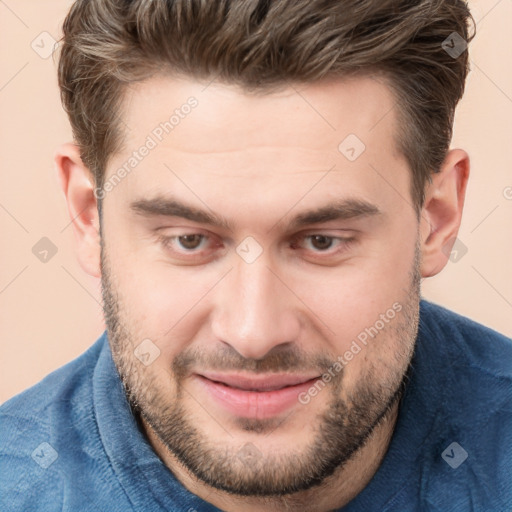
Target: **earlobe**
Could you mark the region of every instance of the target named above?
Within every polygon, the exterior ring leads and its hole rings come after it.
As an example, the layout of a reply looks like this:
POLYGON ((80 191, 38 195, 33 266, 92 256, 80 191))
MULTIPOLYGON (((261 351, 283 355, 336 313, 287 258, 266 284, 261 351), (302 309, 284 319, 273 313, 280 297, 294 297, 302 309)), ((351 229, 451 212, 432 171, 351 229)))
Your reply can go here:
POLYGON ((460 149, 453 149, 448 152, 438 173, 432 175, 432 181, 427 188, 425 196, 425 202, 421 214, 421 231, 422 253, 421 274, 424 278, 436 275, 444 268, 448 260, 460 226, 470 166, 468 153, 460 149))
POLYGON ((55 153, 54 160, 60 184, 65 195, 78 249, 78 259, 85 272, 94 277, 100 277, 100 247, 99 218, 96 198, 94 194, 94 179, 91 172, 82 161, 78 146, 74 144, 68 143, 60 146, 55 153))

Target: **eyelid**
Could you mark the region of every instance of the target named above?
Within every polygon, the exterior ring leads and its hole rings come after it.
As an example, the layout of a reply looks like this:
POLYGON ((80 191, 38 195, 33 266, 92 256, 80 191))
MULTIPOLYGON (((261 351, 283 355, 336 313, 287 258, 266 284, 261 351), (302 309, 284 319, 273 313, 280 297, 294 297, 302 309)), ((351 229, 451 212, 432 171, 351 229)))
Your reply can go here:
MULTIPOLYGON (((188 228, 181 228, 183 231, 177 234, 165 235, 157 232, 167 228, 160 228, 156 230, 157 234, 157 242, 161 243, 166 249, 172 252, 176 255, 186 258, 201 257, 205 252, 215 250, 223 242, 214 242, 216 236, 209 233, 205 233, 198 229, 194 228, 188 230, 188 228), (193 236, 195 235, 203 236, 202 241, 210 241, 209 245, 214 245, 205 249, 178 250, 171 247, 172 241, 184 236, 193 236)), ((315 236, 322 236, 338 241, 338 244, 333 249, 329 248, 324 251, 320 250, 313 250, 304 248, 303 250, 313 254, 320 258, 324 257, 326 258, 338 255, 348 249, 351 245, 357 241, 354 235, 355 230, 340 230, 343 232, 350 232, 350 235, 342 236, 335 235, 319 230, 312 230, 314 229, 298 233, 291 238, 287 243, 291 245, 297 245, 297 242, 315 236)))
MULTIPOLYGON (((170 244, 174 241, 181 237, 186 236, 193 236, 197 235, 202 237, 201 242, 202 244, 206 239, 206 242, 211 241, 212 237, 211 235, 207 235, 203 233, 195 232, 186 232, 181 234, 171 235, 157 235, 157 241, 161 243, 165 246, 177 253, 185 255, 188 254, 192 255, 199 254, 208 249, 193 249, 187 250, 183 248, 182 250, 174 250, 170 248, 170 244)), ((215 246, 219 246, 218 242, 215 246)))
POLYGON ((356 238, 353 236, 346 236, 344 237, 326 234, 321 232, 316 232, 309 234, 303 234, 296 237, 292 240, 292 245, 297 245, 296 242, 316 236, 322 236, 333 240, 339 242, 333 246, 335 248, 329 248, 325 250, 319 250, 303 249, 314 254, 327 257, 336 255, 344 251, 350 245, 356 241, 356 238))
POLYGON ((352 229, 330 229, 326 228, 324 229, 313 229, 305 230, 291 236, 290 240, 294 241, 314 236, 322 236, 330 238, 342 240, 346 240, 354 237, 358 230, 352 229))

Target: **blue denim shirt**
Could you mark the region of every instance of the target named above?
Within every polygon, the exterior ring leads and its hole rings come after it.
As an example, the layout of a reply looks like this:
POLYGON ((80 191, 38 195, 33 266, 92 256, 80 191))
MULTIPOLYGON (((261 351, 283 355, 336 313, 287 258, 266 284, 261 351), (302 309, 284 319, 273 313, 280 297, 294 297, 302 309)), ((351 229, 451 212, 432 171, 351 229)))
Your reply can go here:
MULTIPOLYGON (((512 511, 512 341, 501 334, 438 306, 423 300, 420 305, 420 325, 410 378, 402 400, 393 437, 383 462, 365 489, 340 511, 440 511, 512 511)), ((96 512, 163 511, 202 512, 219 510, 183 487, 152 449, 131 411, 111 355, 107 336, 105 332, 93 346, 78 358, 49 375, 38 384, 0 406, 0 511, 92 511, 96 512)))

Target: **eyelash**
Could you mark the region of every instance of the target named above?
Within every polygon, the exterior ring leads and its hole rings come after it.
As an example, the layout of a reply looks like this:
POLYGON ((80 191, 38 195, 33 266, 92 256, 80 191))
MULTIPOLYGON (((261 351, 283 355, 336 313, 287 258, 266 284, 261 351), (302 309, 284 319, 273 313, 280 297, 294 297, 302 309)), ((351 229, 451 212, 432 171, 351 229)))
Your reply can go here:
MULTIPOLYGON (((292 241, 292 245, 294 249, 297 244, 296 242, 301 240, 310 239, 316 236, 322 236, 333 241, 338 241, 338 249, 332 251, 330 248, 324 251, 313 251, 314 254, 333 256, 341 253, 349 249, 356 241, 355 237, 338 237, 329 235, 325 235, 321 233, 314 233, 312 234, 296 236, 292 241)), ((202 237, 200 244, 201 243, 209 238, 208 236, 201 233, 185 233, 183 234, 170 236, 160 235, 157 236, 157 240, 164 248, 180 255, 193 255, 200 254, 201 250, 197 249, 177 251, 171 247, 173 241, 185 236, 190 236, 197 235, 202 237)))

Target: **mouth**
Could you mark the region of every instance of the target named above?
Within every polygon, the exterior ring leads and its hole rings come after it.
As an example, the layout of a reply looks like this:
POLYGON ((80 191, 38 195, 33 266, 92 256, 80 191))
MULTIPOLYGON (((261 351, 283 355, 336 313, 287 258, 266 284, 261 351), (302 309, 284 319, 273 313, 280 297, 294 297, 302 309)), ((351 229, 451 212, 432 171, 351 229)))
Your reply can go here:
POLYGON ((264 419, 276 416, 285 412, 298 404, 298 395, 307 390, 321 376, 317 375, 272 374, 253 376, 238 374, 225 374, 205 372, 194 375, 195 379, 215 404, 234 416, 246 418, 264 419))
POLYGON ((288 387, 299 385, 320 377, 317 375, 304 375, 282 374, 271 374, 254 376, 250 376, 239 374, 225 374, 205 372, 199 375, 213 382, 244 391, 252 391, 259 392, 274 391, 288 387))

